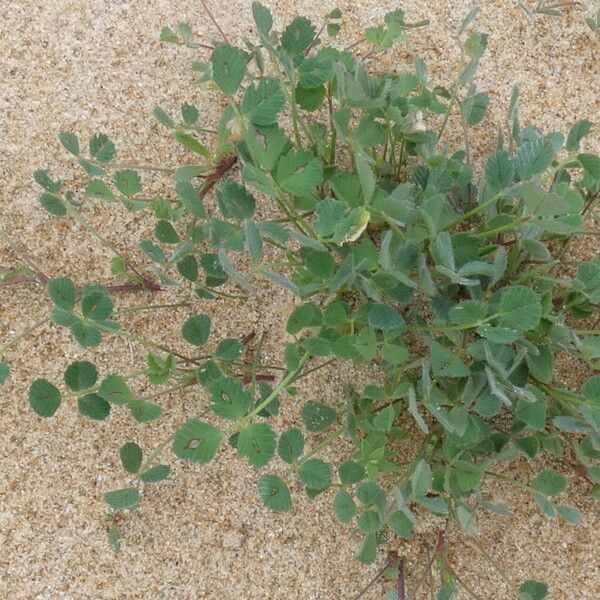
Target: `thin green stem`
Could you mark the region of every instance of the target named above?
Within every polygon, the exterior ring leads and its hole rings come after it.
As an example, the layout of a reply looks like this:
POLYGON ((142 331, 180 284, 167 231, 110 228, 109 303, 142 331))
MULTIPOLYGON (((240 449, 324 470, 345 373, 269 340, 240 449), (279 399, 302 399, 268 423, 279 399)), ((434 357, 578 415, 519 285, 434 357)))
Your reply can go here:
POLYGON ((103 332, 116 335, 132 341, 138 342, 145 347, 151 349, 164 352, 171 354, 187 362, 193 363, 197 364, 197 360, 184 355, 173 350, 161 344, 140 335, 132 333, 122 329, 115 329, 94 321, 90 321, 89 324, 103 332))
POLYGON ((14 336, 11 340, 0 347, 0 356, 2 355, 9 349, 17 344, 23 339, 28 336, 36 330, 46 324, 50 320, 49 317, 44 317, 14 336))
POLYGON ((163 396, 170 393, 184 389, 193 385, 196 383, 195 376, 194 374, 194 378, 179 384, 175 385, 169 387, 150 394, 144 396, 140 396, 137 400, 146 402, 163 396))
POLYGON ((147 471, 149 467, 152 463, 162 452, 169 442, 170 443, 174 438, 176 434, 172 434, 162 442, 157 447, 144 461, 141 466, 139 472, 139 476, 143 475, 147 471))
POLYGON ((227 434, 230 435, 236 432, 268 406, 277 396, 297 379, 305 363, 308 359, 308 355, 304 355, 300 360, 297 368, 292 371, 285 377, 282 380, 265 399, 264 401, 257 406, 236 426, 227 430, 227 434))
POLYGON ((146 304, 128 308, 123 309, 119 312, 126 313, 133 313, 148 310, 157 310, 171 308, 189 307, 191 303, 187 302, 179 302, 181 303, 167 304, 146 304))
POLYGON ((328 446, 336 439, 346 431, 346 426, 342 426, 331 433, 321 442, 313 449, 309 452, 304 455, 296 462, 292 468, 293 470, 297 470, 300 466, 319 452, 324 448, 328 446))

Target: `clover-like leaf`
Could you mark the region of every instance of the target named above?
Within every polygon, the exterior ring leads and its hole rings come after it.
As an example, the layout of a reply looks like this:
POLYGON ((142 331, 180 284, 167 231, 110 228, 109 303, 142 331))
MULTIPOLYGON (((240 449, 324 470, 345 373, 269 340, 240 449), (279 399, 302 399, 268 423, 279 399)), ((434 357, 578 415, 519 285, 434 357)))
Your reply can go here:
POLYGON ((218 188, 217 193, 217 199, 219 207, 223 215, 228 218, 234 218, 242 220, 251 218, 253 216, 256 204, 254 196, 242 185, 233 181, 227 181, 218 188))
POLYGON ((108 163, 114 158, 116 151, 114 144, 105 134, 96 134, 90 139, 89 146, 89 153, 92 158, 101 163, 108 163))
POLYGON ((545 469, 535 478, 532 484, 535 489, 546 496, 553 496, 559 493, 565 489, 567 484, 566 478, 561 474, 551 469, 545 469))
POLYGON ((78 409, 81 414, 93 420, 104 420, 109 416, 111 408, 110 404, 99 395, 96 393, 91 393, 78 398, 78 409))
POLYGON ((336 515, 341 522, 346 523, 350 521, 354 516, 356 512, 356 505, 353 499, 348 492, 341 490, 336 495, 333 502, 333 509, 336 515))

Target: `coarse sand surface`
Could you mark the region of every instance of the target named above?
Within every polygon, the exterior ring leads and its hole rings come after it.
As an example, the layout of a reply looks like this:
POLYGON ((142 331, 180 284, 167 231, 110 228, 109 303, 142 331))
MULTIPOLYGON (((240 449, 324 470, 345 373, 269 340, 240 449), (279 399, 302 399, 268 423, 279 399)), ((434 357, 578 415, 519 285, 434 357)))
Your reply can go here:
MULTIPOLYGON (((11 599, 353 599, 385 562, 384 554, 373 568, 355 561, 356 542, 349 527, 339 525, 331 512, 331 492, 310 501, 297 489, 292 513, 280 516, 261 508, 256 491, 257 474, 226 448, 209 467, 174 461, 170 479, 145 490, 142 505, 122 521, 123 550, 115 556, 107 544, 103 492, 129 483, 117 459, 119 446, 132 439, 151 450, 187 417, 202 412, 207 400, 202 390, 182 391, 160 398, 166 416, 142 427, 121 411, 103 423, 80 417, 75 406, 62 406, 53 419, 41 420, 27 407, 27 386, 37 376, 60 382, 65 365, 76 359, 93 358, 102 374, 130 372, 141 367, 146 353, 138 343, 126 344, 110 339, 94 353, 80 348, 63 329, 47 324, 5 354, 13 373, 0 392, 0 598, 11 599)), ((110 253, 74 221, 51 219, 39 206, 31 172, 45 167, 76 188, 84 181, 58 142, 57 132, 70 129, 84 140, 101 131, 116 142, 120 162, 171 166, 193 162, 190 154, 177 147, 151 115, 156 104, 174 112, 185 100, 198 105, 202 123, 213 124, 223 106, 222 95, 196 86, 190 65, 202 52, 158 42, 158 31, 165 25, 189 20, 205 44, 218 40, 218 33, 197 0, 2 0, 0 14, 0 225, 49 276, 68 275, 79 283, 110 280, 110 253)), ((565 16, 528 18, 515 0, 483 0, 474 28, 490 35, 476 83, 492 97, 488 117, 475 131, 471 147, 476 158, 493 152, 497 129, 502 128, 513 84, 520 86, 522 123, 565 132, 579 118, 600 122, 600 42, 583 21, 600 7, 596 1, 566 3, 565 16)), ((515 586, 526 578, 542 579, 550 585, 552 600, 597 600, 600 596, 600 512, 587 493, 589 485, 559 461, 571 484, 561 500, 582 510, 586 518, 579 527, 541 516, 530 496, 494 481, 485 487, 488 498, 515 507, 512 517, 480 516, 480 549, 450 531, 449 560, 469 591, 462 587, 457 598, 513 599, 515 586)), ((294 298, 284 291, 265 284, 246 302, 192 300, 193 306, 167 311, 127 312, 124 322, 128 328, 184 351, 177 333, 181 322, 194 312, 205 311, 214 319, 216 335, 264 334, 263 359, 278 361, 285 341, 284 322, 294 298)), ((414 55, 424 56, 431 79, 451 86, 458 57, 457 30, 471 3, 450 0, 402 1, 410 20, 430 19, 429 27, 417 31, 384 58, 370 58, 369 69, 409 69, 414 55)), ((375 24, 398 3, 388 0, 265 0, 280 27, 297 13, 319 19, 338 5, 346 14, 339 45, 357 41, 361 28, 375 24)), ((154 218, 94 202, 82 210, 98 230, 141 265, 138 241, 151 236, 154 218)), ((304 380, 296 400, 286 395, 279 420, 281 427, 297 423, 299 399, 318 399, 333 405, 341 403, 343 382, 365 383, 372 375, 366 370, 337 365, 304 380)), ((5 342, 46 315, 50 304, 39 288, 25 285, 0 288, 0 341, 5 342)), ((249 0, 205 1, 234 44, 254 34, 249 0)), ((411 545, 397 540, 390 546, 405 555, 409 590, 413 589, 427 561, 426 544, 434 545, 439 524, 426 521, 411 545)), ((169 178, 144 175, 144 184, 154 194, 173 195, 169 178)), ((0 268, 24 266, 17 253, 0 243, 0 268)), ((161 304, 193 299, 188 287, 160 293, 161 304)), ((598 237, 578 241, 573 252, 588 257, 598 253, 598 237)), ((119 310, 155 300, 144 294, 118 298, 119 310)), ((576 390, 584 373, 568 363, 561 374, 576 390)), ((600 130, 597 126, 584 144, 589 151, 600 151, 600 130)), ((523 460, 508 467, 525 480, 532 472, 523 460)), ((386 586, 377 583, 363 598, 381 598, 386 586)), ((460 129, 451 121, 448 143, 460 143, 460 129)), ((140 384, 135 392, 150 393, 140 384)))

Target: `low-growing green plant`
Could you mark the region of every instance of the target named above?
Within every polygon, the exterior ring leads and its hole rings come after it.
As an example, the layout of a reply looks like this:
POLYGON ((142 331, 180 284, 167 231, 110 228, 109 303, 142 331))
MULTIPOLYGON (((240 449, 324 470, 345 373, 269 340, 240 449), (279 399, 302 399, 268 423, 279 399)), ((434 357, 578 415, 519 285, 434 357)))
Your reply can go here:
MULTIPOLYGON (((163 456, 169 447, 182 460, 208 464, 227 443, 257 472, 257 495, 269 510, 284 512, 292 509, 291 485, 313 498, 334 487, 330 502, 337 517, 360 532, 359 560, 373 564, 379 547, 399 537, 408 541, 423 510, 440 519, 436 556, 441 575, 439 598, 451 599, 462 582, 444 556, 445 530, 454 524, 468 536, 476 536, 479 511, 510 514, 510 507, 487 502, 483 489, 488 477, 503 480, 531 494, 543 514, 579 524, 580 511, 555 499, 567 486, 567 478, 555 469, 531 470, 531 477, 512 477, 501 465, 518 457, 554 456, 589 482, 589 493, 600 501, 600 375, 592 375, 579 390, 567 389, 556 376, 556 355, 579 361, 591 371, 600 369, 600 329, 575 324, 594 315, 600 302, 600 258, 575 262, 568 250, 574 237, 590 233, 584 224, 600 196, 600 158, 579 148, 592 123, 580 120, 565 134, 520 125, 517 91, 511 100, 505 133, 498 136, 497 148, 485 161, 472 156, 468 129, 483 122, 490 98, 475 88, 474 78, 487 41, 485 34, 466 33, 476 12, 472 11, 461 26, 462 50, 455 83, 450 89, 431 83, 422 58, 408 71, 372 73, 365 61, 403 41, 410 27, 401 9, 387 14, 382 25, 366 29, 362 56, 324 42, 339 33, 341 12, 332 10, 318 29, 305 17, 297 17, 279 33, 267 8, 252 4, 257 39, 241 48, 224 41, 210 48, 198 43, 187 23, 161 31, 162 40, 207 50, 208 61, 193 63, 200 84, 220 89, 229 102, 217 124, 202 122, 198 107, 185 103, 177 117, 158 107, 154 114, 177 142, 198 157, 173 171, 173 198, 145 198, 140 169, 115 164, 116 148, 106 135, 96 134, 85 148, 74 133, 61 132, 60 141, 89 177, 84 192, 70 190, 44 170, 35 172, 42 206, 56 218, 74 219, 114 252, 112 270, 118 284, 77 286, 69 277, 47 277, 34 266, 2 275, 4 282, 34 280, 44 284, 54 305, 49 317, 86 348, 95 348, 108 335, 139 343, 149 349, 145 366, 130 373, 100 375, 94 363, 84 359, 67 365, 62 383, 37 378, 30 386, 28 403, 39 416, 51 418, 65 400, 76 401, 80 414, 102 421, 113 411, 127 411, 141 424, 161 417, 160 395, 195 386, 209 401, 209 411, 193 415, 152 451, 130 440, 120 448, 121 463, 132 483, 105 494, 111 546, 121 546, 115 515, 139 505, 145 487, 169 477, 170 468, 163 456), (299 299, 285 326, 290 339, 280 365, 262 365, 259 342, 250 354, 251 337, 215 339, 209 316, 193 309, 179 330, 191 351, 183 354, 126 329, 114 317, 114 296, 121 292, 185 285, 200 299, 239 304, 262 279, 287 289, 299 299), (149 265, 137 267, 84 220, 80 207, 91 198, 155 215, 154 238, 140 242, 149 265), (348 385, 337 405, 297 397, 297 381, 335 360, 376 365, 379 382, 360 389, 348 385), (463 124, 465 148, 448 154, 440 141, 453 111, 463 124), (301 425, 281 431, 276 416, 291 395, 301 425), (321 451, 343 437, 352 449, 339 464, 325 462, 321 451), (128 382, 143 377, 158 390, 142 398, 133 395, 128 382)), ((516 592, 525 600, 545 598, 546 585, 528 580, 516 592)), ((403 560, 388 562, 397 583, 388 598, 404 598, 403 560)), ((1 363, 0 383, 8 377, 8 365, 1 363)))

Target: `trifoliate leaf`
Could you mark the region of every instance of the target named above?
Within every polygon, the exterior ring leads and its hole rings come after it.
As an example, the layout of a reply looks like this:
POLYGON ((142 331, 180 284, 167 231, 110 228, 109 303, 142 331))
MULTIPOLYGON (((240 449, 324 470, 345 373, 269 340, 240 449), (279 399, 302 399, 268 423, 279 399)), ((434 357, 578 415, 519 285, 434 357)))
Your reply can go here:
POLYGON ((229 377, 224 377, 210 384, 208 388, 213 403, 211 408, 215 414, 226 419, 235 420, 239 419, 246 415, 252 404, 252 396, 248 391, 244 390, 239 380, 229 377))
POLYGON ((74 134, 70 132, 61 132, 58 137, 61 143, 65 149, 73 155, 78 156, 80 152, 80 147, 78 137, 74 134))
POLYGON ((419 499, 427 493, 431 487, 432 481, 432 474, 430 466, 425 459, 421 459, 415 468, 411 477, 411 485, 413 498, 419 499))
POLYGON ((549 591, 546 584, 533 580, 529 580, 520 585, 519 590, 519 600, 544 600, 547 596, 549 591))
POLYGON ((364 466, 354 461, 349 460, 349 461, 342 462, 338 468, 338 474, 343 485, 352 485, 361 481, 366 475, 366 470, 364 466))
POLYGON ((584 119, 577 122, 572 126, 567 137, 565 148, 569 151, 579 150, 581 139, 588 134, 593 124, 589 121, 584 119))
POLYGON ((85 188, 85 192, 86 196, 100 198, 107 200, 114 200, 115 196, 111 189, 103 181, 98 179, 94 179, 89 182, 85 188))
POLYGON ((377 303, 379 304, 373 304, 369 310, 367 318, 368 324, 372 327, 386 331, 402 328, 405 324, 402 316, 389 305, 377 303))
POLYGON ((388 517, 387 522, 389 526, 396 534, 405 539, 409 539, 412 537, 413 527, 413 521, 402 511, 396 511, 388 517))
POLYGON ((197 122, 199 115, 198 109, 195 106, 188 103, 184 103, 181 107, 181 111, 182 117, 185 123, 190 126, 195 124, 197 122))
POLYGON ((276 179, 277 183, 287 192, 295 196, 305 197, 311 195, 317 186, 323 182, 323 169, 319 160, 314 157, 312 153, 306 150, 299 150, 291 149, 281 158, 277 168, 276 179))
POLYGON ((59 217, 63 216, 67 214, 67 209, 64 203, 56 196, 48 193, 44 193, 39 196, 39 201, 41 205, 49 214, 59 217))
POLYGON ((532 354, 527 355, 526 360, 529 371, 534 378, 544 383, 551 383, 553 377, 554 363, 553 354, 548 346, 538 346, 538 355, 532 354))
POLYGON ((0 385, 3 385, 8 378, 10 373, 10 366, 8 363, 4 362, 0 362, 0 385))
POLYGON ((281 43, 284 49, 291 55, 301 55, 309 46, 312 42, 315 36, 315 30, 310 20, 304 17, 296 17, 285 29, 281 37, 281 43))
POLYGON ((268 35, 273 25, 273 19, 271 14, 269 10, 265 6, 258 2, 252 2, 252 9, 253 17, 257 27, 258 31, 264 36, 268 35))
POLYGON ((105 134, 96 134, 90 139, 89 146, 90 157, 101 163, 108 163, 114 158, 116 151, 114 144, 105 134))
POLYGON ((547 405, 546 400, 542 399, 535 402, 531 402, 521 399, 519 399, 515 408, 515 414, 517 418, 527 424, 531 428, 538 431, 544 431, 546 424, 546 417, 547 405))
POLYGON ((57 193, 60 191, 61 185, 60 181, 54 181, 50 176, 48 170, 40 170, 35 171, 33 175, 34 179, 42 188, 51 193, 57 193))
POLYGON ((118 190, 126 196, 132 196, 138 193, 141 189, 141 178, 138 172, 134 170, 125 170, 121 171, 117 171, 114 175, 114 183, 118 190))
POLYGON ((535 489, 546 496, 553 496, 559 493, 565 489, 567 484, 566 478, 561 474, 551 469, 545 469, 533 480, 532 484, 535 489))
POLYGON ((485 168, 485 179, 492 192, 497 192, 507 187, 513 182, 515 173, 515 164, 506 151, 498 151, 489 158, 485 168))
POLYGON ((178 196, 187 210, 187 211, 196 216, 202 218, 206 217, 206 212, 203 204, 195 188, 191 182, 183 180, 184 181, 177 181, 175 187, 176 192, 178 196))
POLYGON ((242 220, 251 218, 253 216, 256 204, 254 196, 242 185, 233 181, 227 181, 218 188, 217 193, 217 199, 219 207, 223 215, 227 218, 233 218, 242 220))
POLYGON ((109 416, 111 408, 109 403, 96 393, 91 393, 79 398, 78 399, 78 408, 80 413, 85 416, 94 420, 104 420, 109 416))
POLYGON ((191 135, 187 133, 180 131, 176 131, 172 133, 173 138, 186 148, 197 154, 206 158, 210 159, 212 155, 209 149, 197 140, 191 135))
POLYGON ((582 519, 581 512, 577 508, 566 505, 558 505, 557 508, 558 514, 564 518, 567 521, 575 525, 581 525, 582 519))
POLYGON ((149 422, 157 418, 162 414, 162 410, 159 405, 149 402, 141 400, 131 400, 126 404, 135 420, 141 423, 149 422))
POLYGON ((102 337, 101 332, 96 328, 78 321, 73 324, 70 328, 71 333, 78 342, 78 343, 84 347, 96 347, 101 343, 102 337))
POLYGON ((481 92, 482 93, 477 93, 470 96, 462 103, 461 108, 463 116, 468 125, 474 125, 480 123, 484 118, 490 100, 488 94, 481 92))
POLYGON ((214 358, 225 361, 231 361, 240 357, 243 353, 244 347, 241 341, 236 338, 225 338, 218 343, 214 353, 214 358))
POLYGON ((592 178, 596 180, 600 180, 600 158, 599 156, 587 153, 579 154, 578 158, 581 164, 585 170, 592 178))
POLYGON ((81 307, 83 316, 94 321, 102 321, 109 318, 113 311, 113 302, 111 297, 105 290, 93 289, 85 292, 81 301, 81 307))
POLYGON ((322 314, 319 308, 314 303, 307 303, 296 307, 289 317, 287 322, 286 329, 287 333, 294 335, 298 334, 303 328, 317 327, 321 325, 322 321, 322 314))

